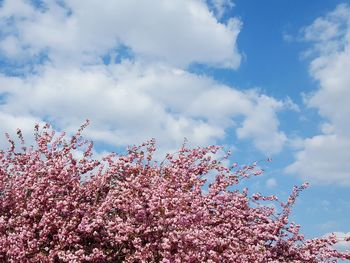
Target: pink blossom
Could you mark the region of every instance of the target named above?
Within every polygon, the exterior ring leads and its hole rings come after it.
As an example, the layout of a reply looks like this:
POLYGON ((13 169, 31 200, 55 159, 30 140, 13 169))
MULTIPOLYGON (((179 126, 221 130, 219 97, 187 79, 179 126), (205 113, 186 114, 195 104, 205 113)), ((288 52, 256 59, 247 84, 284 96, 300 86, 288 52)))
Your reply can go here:
POLYGON ((268 201, 280 204, 276 196, 264 196, 260 194, 249 194, 248 189, 241 191, 230 189, 242 180, 261 174, 262 170, 256 171, 256 162, 239 169, 236 163, 229 169, 211 155, 216 154, 220 147, 214 146, 189 149, 183 146, 177 154, 167 154, 161 165, 152 160, 152 156, 156 149, 154 139, 129 149, 126 155, 109 154, 100 161, 92 159, 93 144, 82 139, 81 134, 87 123, 78 130, 77 134, 67 141, 64 134, 57 137, 48 125, 35 127, 36 146, 25 148, 21 130, 16 130, 23 146, 19 152, 8 135, 10 149, 0 152, 0 262, 258 262, 334 262, 338 259, 350 259, 350 253, 336 251, 332 246, 339 241, 333 236, 307 240, 299 231, 301 227, 288 219, 299 192, 308 186, 295 187, 286 203, 281 205, 280 213, 262 203, 268 201), (208 173, 217 175, 207 192, 203 190, 208 173), (75 149, 83 150, 83 157, 79 159, 72 156, 75 149))

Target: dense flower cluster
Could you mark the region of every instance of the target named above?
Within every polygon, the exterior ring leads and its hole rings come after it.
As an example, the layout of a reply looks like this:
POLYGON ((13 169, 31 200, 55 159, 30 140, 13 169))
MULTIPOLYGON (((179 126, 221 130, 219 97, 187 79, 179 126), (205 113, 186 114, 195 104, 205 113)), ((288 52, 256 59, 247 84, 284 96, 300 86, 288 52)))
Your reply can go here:
POLYGON ((68 142, 63 133, 57 137, 48 124, 41 129, 37 125, 35 129, 36 146, 26 149, 20 129, 17 133, 23 144, 21 150, 16 150, 15 144, 8 135, 10 149, 0 152, 0 262, 211 262, 334 262, 338 259, 350 259, 350 253, 336 251, 332 247, 337 241, 335 236, 307 240, 299 232, 299 226, 287 221, 298 193, 307 186, 295 187, 286 203, 280 203, 275 196, 250 195, 247 189, 239 190, 240 179, 261 174, 256 165, 227 167, 213 157, 219 150, 218 146, 190 149, 184 146, 175 154, 168 154, 163 162, 159 163, 151 159, 156 147, 153 140, 138 146, 130 147, 125 155, 109 154, 100 161, 92 159, 92 143, 82 139, 81 133, 87 124, 84 124, 68 142), (271 206, 263 205, 265 199, 281 204, 281 211, 277 212, 271 206), (205 188, 207 173, 214 174, 215 180, 205 188), (83 151, 83 157, 79 158, 73 153, 79 149, 83 151))

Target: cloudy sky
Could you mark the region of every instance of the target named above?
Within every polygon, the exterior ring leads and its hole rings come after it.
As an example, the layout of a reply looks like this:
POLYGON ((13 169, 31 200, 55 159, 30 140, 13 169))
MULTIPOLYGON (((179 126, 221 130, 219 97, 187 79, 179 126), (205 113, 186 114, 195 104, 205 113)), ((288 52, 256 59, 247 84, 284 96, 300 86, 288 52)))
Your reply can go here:
MULTIPOLYGON (((92 123, 84 134, 96 142, 96 153, 124 149, 126 145, 137 144, 154 137, 161 153, 175 151, 187 137, 191 146, 217 144, 233 150, 233 159, 241 163, 248 163, 269 157, 274 160, 266 165, 266 174, 248 184, 252 191, 276 194, 286 199, 292 186, 307 181, 311 183, 310 189, 303 193, 295 208, 293 219, 304 226, 303 231, 309 236, 317 236, 336 231, 341 235, 350 231, 348 220, 350 216, 350 45, 350 1, 346 0, 265 0, 147 0, 76 0, 0 0, 0 133, 13 132, 20 127, 28 137, 32 134, 34 123, 50 122, 57 130, 74 132, 87 117, 92 123)), ((0 148, 7 147, 3 135, 0 141, 0 148)))

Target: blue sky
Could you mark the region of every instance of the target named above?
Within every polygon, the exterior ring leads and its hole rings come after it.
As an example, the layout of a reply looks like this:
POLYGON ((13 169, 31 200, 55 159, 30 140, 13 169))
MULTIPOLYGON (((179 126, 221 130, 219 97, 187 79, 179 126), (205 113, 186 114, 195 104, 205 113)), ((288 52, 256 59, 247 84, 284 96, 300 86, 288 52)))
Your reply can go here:
MULTIPOLYGON (((103 152, 123 149, 127 145, 140 143, 153 137, 158 141, 159 157, 164 153, 176 151, 186 137, 192 146, 218 144, 233 150, 232 159, 243 164, 270 157, 274 162, 263 164, 267 174, 247 183, 252 192, 273 193, 286 199, 293 185, 308 181, 312 186, 302 194, 295 208, 293 219, 302 225, 307 236, 320 236, 331 232, 350 233, 348 221, 350 217, 350 123, 348 119, 350 94, 350 1, 324 0, 268 0, 264 1, 238 0, 115 1, 81 0, 60 1, 50 0, 1 0, 0 8, 0 132, 14 132, 18 126, 30 138, 35 123, 51 122, 57 130, 73 133, 87 117, 93 122, 84 134, 96 142, 96 155, 100 156, 103 152)), ((0 147, 6 147, 5 140, 0 140, 0 147)))

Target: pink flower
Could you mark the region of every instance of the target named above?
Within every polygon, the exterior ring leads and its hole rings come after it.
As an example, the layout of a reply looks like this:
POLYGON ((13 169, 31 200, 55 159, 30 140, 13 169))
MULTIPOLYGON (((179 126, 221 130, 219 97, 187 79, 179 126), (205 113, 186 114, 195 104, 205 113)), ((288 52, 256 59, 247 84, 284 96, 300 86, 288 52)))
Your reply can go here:
MULTIPOLYGON (((332 236, 308 240, 299 232, 300 226, 289 222, 289 215, 298 195, 307 185, 294 188, 286 204, 282 204, 282 212, 278 214, 270 207, 260 201, 277 201, 277 196, 264 196, 258 193, 249 195, 247 189, 241 191, 228 191, 229 187, 238 184, 242 179, 263 173, 255 170, 256 162, 239 170, 236 163, 229 169, 211 155, 216 154, 220 147, 214 146, 192 149, 182 147, 177 155, 168 153, 164 162, 160 164, 152 161, 152 156, 156 149, 153 139, 138 146, 130 147, 125 156, 110 154, 98 161, 92 158, 92 143, 83 140, 81 134, 87 121, 71 139, 64 141, 64 134, 54 139, 54 133, 47 124, 39 132, 40 126, 35 126, 37 146, 25 148, 18 154, 14 142, 8 137, 11 147, 6 151, 0 151, 0 262, 190 262, 334 262, 338 259, 350 259, 350 252, 338 252, 332 248, 338 240, 332 236), (207 191, 204 187, 207 173, 216 174, 216 178, 207 191), (72 154, 76 148, 85 152, 79 160, 72 154)), ((22 133, 18 130, 19 139, 24 144, 22 133)))

